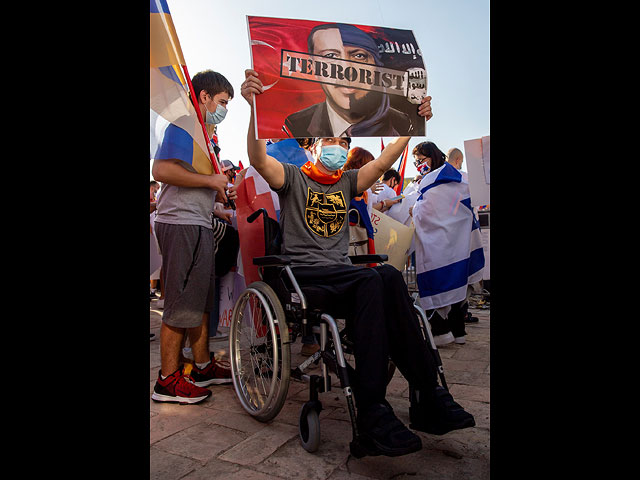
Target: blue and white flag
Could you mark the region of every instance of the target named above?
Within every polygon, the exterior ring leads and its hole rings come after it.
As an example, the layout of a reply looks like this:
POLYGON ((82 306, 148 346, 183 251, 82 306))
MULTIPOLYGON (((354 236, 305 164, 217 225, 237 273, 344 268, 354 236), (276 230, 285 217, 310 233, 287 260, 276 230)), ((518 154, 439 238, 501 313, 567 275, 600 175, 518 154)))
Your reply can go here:
POLYGON ((421 306, 426 309, 434 309, 448 306, 465 299, 468 285, 480 281, 485 263, 479 224, 472 210, 467 177, 463 175, 448 162, 443 166, 427 174, 420 183, 419 188, 420 194, 414 206, 413 217, 415 228, 416 266, 417 280, 421 306))

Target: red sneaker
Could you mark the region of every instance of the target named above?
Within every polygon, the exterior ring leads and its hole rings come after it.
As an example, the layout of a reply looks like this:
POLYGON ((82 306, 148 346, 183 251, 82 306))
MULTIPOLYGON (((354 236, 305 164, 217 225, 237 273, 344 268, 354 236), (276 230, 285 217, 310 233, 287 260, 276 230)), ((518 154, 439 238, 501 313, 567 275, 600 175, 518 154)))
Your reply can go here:
POLYGON ((154 391, 151 398, 157 402, 177 402, 181 404, 193 404, 201 402, 212 394, 210 390, 197 386, 189 375, 184 375, 181 368, 163 380, 159 373, 158 378, 154 387, 154 391))
POLYGON ((232 376, 230 366, 227 362, 216 361, 213 353, 210 353, 210 357, 211 361, 205 368, 201 370, 194 363, 190 374, 193 379, 195 384, 199 387, 205 387, 214 384, 226 384, 232 382, 232 376))

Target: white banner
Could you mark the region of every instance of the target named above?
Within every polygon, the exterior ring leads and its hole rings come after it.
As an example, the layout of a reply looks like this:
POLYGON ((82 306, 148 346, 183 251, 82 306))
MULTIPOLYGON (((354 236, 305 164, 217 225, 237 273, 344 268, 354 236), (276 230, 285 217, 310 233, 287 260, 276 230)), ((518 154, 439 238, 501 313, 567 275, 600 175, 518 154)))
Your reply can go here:
POLYGON ((376 254, 386 254, 389 258, 386 263, 390 264, 402 272, 406 263, 407 253, 412 241, 414 230, 414 226, 408 227, 381 212, 377 210, 373 209, 371 213, 371 221, 374 231, 374 241, 376 254))

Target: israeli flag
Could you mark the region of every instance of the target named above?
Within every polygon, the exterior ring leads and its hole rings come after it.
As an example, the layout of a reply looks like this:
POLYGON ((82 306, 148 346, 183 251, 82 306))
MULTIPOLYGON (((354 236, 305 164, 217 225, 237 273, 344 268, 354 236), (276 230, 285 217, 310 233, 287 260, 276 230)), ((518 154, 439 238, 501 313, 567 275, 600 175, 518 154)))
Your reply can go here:
POLYGON ((415 203, 413 211, 413 219, 415 227, 416 266, 417 280, 421 304, 424 309, 434 309, 449 306, 466 298, 467 286, 481 280, 485 262, 479 225, 471 205, 468 178, 447 162, 443 166, 427 174, 421 181, 418 188, 420 193, 415 203))

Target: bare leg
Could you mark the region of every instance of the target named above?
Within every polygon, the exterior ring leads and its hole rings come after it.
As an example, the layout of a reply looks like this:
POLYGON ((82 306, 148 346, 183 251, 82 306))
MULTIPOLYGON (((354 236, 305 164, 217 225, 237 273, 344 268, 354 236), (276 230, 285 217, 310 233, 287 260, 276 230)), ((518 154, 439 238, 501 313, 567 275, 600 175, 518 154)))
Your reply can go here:
POLYGON ((186 329, 173 327, 168 325, 163 322, 161 325, 161 343, 160 347, 161 353, 161 372, 163 376, 168 376, 175 372, 180 367, 180 354, 183 337, 186 329))
POLYGON ((198 327, 188 329, 189 341, 193 354, 195 363, 205 363, 210 360, 208 328, 210 313, 203 313, 202 324, 198 327))

